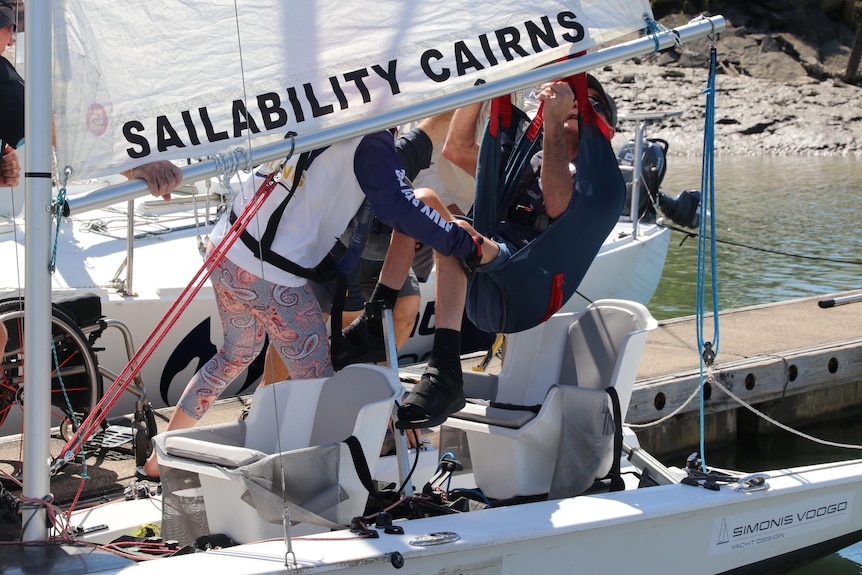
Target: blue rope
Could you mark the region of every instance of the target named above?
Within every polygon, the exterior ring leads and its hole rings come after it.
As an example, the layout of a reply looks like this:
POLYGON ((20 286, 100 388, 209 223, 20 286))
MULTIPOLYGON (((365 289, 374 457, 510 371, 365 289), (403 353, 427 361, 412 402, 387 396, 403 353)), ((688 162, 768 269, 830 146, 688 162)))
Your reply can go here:
MULTIPOLYGON (((60 229, 60 226, 65 209, 66 203, 66 190, 65 185, 60 187, 56 200, 52 203, 52 216, 56 221, 54 237, 51 258, 49 264, 49 272, 53 274, 56 269, 56 260, 60 229)), ((52 353, 57 375, 66 405, 74 426, 76 430, 79 424, 70 400, 68 394, 65 384, 63 380, 55 343, 52 337, 52 353)), ((82 479, 90 479, 87 470, 86 457, 82 457, 82 465, 83 469, 81 475, 82 479)), ((83 445, 79 437, 79 445, 83 445)))
POLYGON ((450 494, 465 493, 471 494, 476 496, 482 499, 485 504, 490 508, 492 507, 490 500, 482 493, 478 490, 463 488, 456 488, 451 491, 450 494))
POLYGON ((52 213, 54 218, 56 218, 55 235, 52 250, 51 259, 49 263, 49 272, 54 273, 56 266, 56 261, 58 242, 60 230, 60 226, 65 208, 66 202, 66 189, 64 185, 59 191, 57 198, 52 207, 52 213))
POLYGON ((716 53, 714 45, 710 53, 710 63, 708 83, 705 91, 706 103, 701 190, 701 209, 698 240, 696 322, 698 347, 700 354, 700 451, 703 470, 706 470, 704 408, 704 367, 710 368, 718 352, 719 342, 718 292, 717 288, 715 207, 714 148, 716 53), (711 286, 713 321, 713 342, 705 341, 704 335, 706 276, 707 259, 709 258, 711 286))
POLYGON ((644 35, 652 36, 655 46, 655 52, 659 52, 661 48, 660 44, 659 35, 665 33, 670 35, 676 46, 680 46, 682 43, 678 32, 670 29, 652 19, 649 14, 645 13, 644 12, 643 17, 646 23, 644 30, 644 35))
POLYGON ((655 46, 655 52, 658 52, 660 49, 660 44, 658 36, 663 30, 657 22, 651 18, 648 14, 643 14, 646 24, 643 34, 652 36, 655 46))
POLYGON ((446 460, 453 461, 455 461, 455 457, 453 453, 451 451, 447 451, 447 452, 443 454, 439 460, 438 465, 435 471, 439 471, 441 468, 440 463, 441 463, 446 460))

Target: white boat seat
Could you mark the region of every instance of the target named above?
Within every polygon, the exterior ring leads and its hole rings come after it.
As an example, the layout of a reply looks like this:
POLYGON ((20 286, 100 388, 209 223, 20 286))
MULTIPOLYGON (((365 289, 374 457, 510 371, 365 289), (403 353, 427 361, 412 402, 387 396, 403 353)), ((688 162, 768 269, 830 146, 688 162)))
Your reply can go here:
POLYGON ((457 414, 458 419, 513 429, 519 429, 536 417, 540 410, 540 405, 530 407, 526 406, 518 406, 510 404, 500 404, 486 400, 470 398, 466 406, 457 414))
MULTIPOLYGON (((468 401, 467 407, 447 419, 445 425, 463 430, 466 434, 477 487, 489 498, 497 499, 563 493, 576 487, 570 485, 560 486, 560 477, 555 478, 555 470, 576 468, 576 455, 570 451, 582 447, 574 436, 580 424, 605 427, 611 434, 606 453, 590 459, 597 468, 597 479, 608 472, 614 456, 612 442, 614 423, 605 388, 614 387, 619 397, 621 413, 627 410, 647 332, 658 325, 643 305, 623 300, 598 300, 580 313, 557 314, 536 328, 510 336, 494 395, 468 401)), ((475 374, 465 372, 465 393, 469 394, 475 374)))
POLYGON ((206 516, 206 532, 169 534, 173 538, 187 541, 206 534, 221 533, 240 543, 282 536, 283 494, 288 503, 291 521, 300 523, 297 534, 317 532, 349 524, 352 518, 364 512, 368 496, 361 463, 356 463, 347 438, 355 437, 369 469, 376 467, 394 404, 404 391, 394 370, 372 365, 351 365, 329 378, 286 381, 258 388, 253 396, 248 417, 243 421, 168 432, 155 437, 154 442, 166 497, 164 524, 173 525, 167 514, 176 514, 183 504, 182 497, 202 498, 206 516), (171 480, 179 471, 193 479, 171 480), (171 493, 171 485, 182 485, 182 494, 171 493))
POLYGON ((189 437, 174 436, 166 439, 165 444, 165 450, 167 454, 174 456, 217 465, 229 468, 235 468, 252 463, 264 458, 266 454, 260 451, 239 446, 217 443, 189 437))

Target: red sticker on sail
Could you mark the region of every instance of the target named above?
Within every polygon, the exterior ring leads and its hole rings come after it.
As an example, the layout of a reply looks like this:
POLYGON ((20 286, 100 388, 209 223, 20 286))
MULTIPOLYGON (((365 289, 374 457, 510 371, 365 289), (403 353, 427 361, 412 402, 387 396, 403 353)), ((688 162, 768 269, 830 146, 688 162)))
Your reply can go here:
POLYGON ((95 103, 88 108, 86 124, 89 132, 98 137, 102 136, 107 131, 108 123, 107 113, 104 107, 101 104, 95 103))

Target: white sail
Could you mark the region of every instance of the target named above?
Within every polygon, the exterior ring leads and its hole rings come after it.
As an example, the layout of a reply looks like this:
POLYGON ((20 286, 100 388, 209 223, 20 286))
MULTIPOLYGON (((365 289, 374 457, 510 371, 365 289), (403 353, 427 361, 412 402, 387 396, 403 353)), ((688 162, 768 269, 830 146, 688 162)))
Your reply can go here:
POLYGON ((66 0, 54 3, 54 113, 60 166, 70 166, 78 178, 115 173, 152 160, 207 156, 248 143, 250 139, 272 142, 292 130, 302 135, 470 88, 478 81, 491 82, 588 49, 644 27, 644 15, 652 15, 647 0, 541 0, 536 2, 468 0, 417 3, 398 0, 315 0, 261 0, 251 5, 230 0, 187 0, 164 3, 119 3, 112 0, 66 0))

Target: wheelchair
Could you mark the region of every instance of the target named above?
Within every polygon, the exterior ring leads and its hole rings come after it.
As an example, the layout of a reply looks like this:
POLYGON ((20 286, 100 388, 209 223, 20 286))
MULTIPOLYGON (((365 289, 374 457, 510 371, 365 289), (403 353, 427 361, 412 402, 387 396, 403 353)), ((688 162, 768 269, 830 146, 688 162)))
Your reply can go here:
MULTIPOLYGON (((134 354, 134 346, 129 328, 120 321, 105 318, 102 314, 100 297, 96 294, 85 294, 53 299, 52 307, 52 329, 51 414, 52 436, 68 441, 104 394, 104 380, 115 381, 119 375, 99 363, 97 354, 102 348, 97 347, 100 338, 111 328, 120 331, 129 360, 134 354)), ((2 355, 0 370, 0 429, 15 410, 22 410, 26 397, 26 354, 23 345, 25 308, 23 298, 0 299, 0 318, 8 333, 8 340, 2 355)), ((138 374, 126 390, 135 396, 134 416, 131 422, 131 447, 137 466, 142 466, 148 457, 152 439, 157 429, 154 413, 141 379, 138 374)), ((7 451, 3 458, 4 470, 11 468, 10 477, 21 476, 21 456, 15 457, 7 451)), ((108 424, 105 419, 101 424, 101 434, 108 432, 108 424)), ((120 447, 112 443, 109 447, 120 447)))

